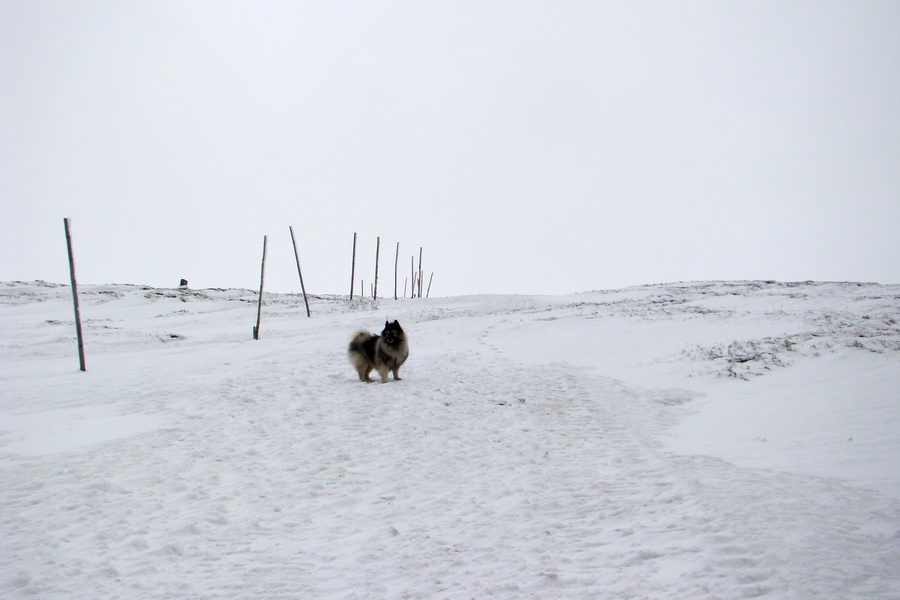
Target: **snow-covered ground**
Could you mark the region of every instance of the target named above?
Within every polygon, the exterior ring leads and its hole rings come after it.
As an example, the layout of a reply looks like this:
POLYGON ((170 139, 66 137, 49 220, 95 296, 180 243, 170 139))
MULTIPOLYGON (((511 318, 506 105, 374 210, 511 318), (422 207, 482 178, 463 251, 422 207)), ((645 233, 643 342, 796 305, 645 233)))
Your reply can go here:
POLYGON ((555 598, 900 598, 900 286, 836 283, 713 282, 649 286, 560 297, 485 296, 399 301, 313 297, 309 319, 298 295, 265 295, 260 341, 251 340, 257 310, 255 293, 244 290, 164 290, 128 285, 83 286, 81 293, 88 371, 79 372, 69 287, 36 282, 0 284, 1 597, 58 599, 555 598), (379 330, 385 320, 397 318, 410 336, 411 356, 399 382, 361 384, 346 359, 345 346, 356 328, 379 330))

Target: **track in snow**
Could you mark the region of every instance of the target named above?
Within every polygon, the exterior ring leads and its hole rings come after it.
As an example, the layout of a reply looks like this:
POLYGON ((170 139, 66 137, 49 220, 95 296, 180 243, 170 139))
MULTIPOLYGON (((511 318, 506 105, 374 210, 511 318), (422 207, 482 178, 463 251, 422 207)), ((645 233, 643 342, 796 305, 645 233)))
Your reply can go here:
MULTIPOLYGON (((689 407, 693 393, 684 389, 643 389, 567 363, 526 364, 513 359, 502 332, 543 302, 517 299, 478 309, 451 300, 427 305, 384 303, 379 311, 347 312, 335 306, 318 319, 299 322, 295 306, 273 306, 260 343, 238 341, 244 324, 222 300, 161 313, 157 304, 137 326, 109 319, 96 346, 95 371, 41 382, 5 374, 13 392, 3 397, 7 414, 46 410, 71 411, 70 424, 88 429, 109 418, 145 415, 157 428, 135 433, 94 432, 106 441, 71 446, 66 453, 3 454, 3 596, 9 598, 586 598, 726 598, 897 597, 900 557, 900 501, 834 480, 768 470, 739 468, 718 459, 669 453, 658 439, 689 407), (409 327, 413 352, 402 383, 360 385, 341 348, 355 327, 379 322, 386 306, 409 327), (208 319, 217 336, 189 333, 174 346, 160 341, 168 330, 189 331, 196 318, 208 319)), ((21 360, 26 368, 63 364, 49 341, 21 360)))

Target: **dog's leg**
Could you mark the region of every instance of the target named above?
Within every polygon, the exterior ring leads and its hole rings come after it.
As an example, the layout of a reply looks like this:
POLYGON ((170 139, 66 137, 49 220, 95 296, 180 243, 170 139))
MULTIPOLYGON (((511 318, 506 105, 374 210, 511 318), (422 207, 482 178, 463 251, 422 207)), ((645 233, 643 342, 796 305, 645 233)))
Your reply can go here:
POLYGON ((400 367, 399 366, 393 369, 393 373, 394 379, 398 381, 402 379, 400 378, 399 373, 399 369, 400 367))
POLYGON ((360 366, 358 369, 358 375, 361 382, 369 382, 373 381, 369 378, 370 369, 364 366, 360 366))
POLYGON ((388 374, 389 370, 387 366, 383 366, 378 368, 379 373, 381 377, 382 383, 386 383, 388 380, 388 374))

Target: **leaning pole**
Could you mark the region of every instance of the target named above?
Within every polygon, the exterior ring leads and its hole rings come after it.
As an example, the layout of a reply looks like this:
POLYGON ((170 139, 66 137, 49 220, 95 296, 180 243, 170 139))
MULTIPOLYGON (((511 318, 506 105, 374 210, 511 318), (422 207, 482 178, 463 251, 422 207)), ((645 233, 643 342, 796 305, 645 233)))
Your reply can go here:
POLYGON ((300 266, 299 256, 292 226, 289 226, 298 272, 300 280, 301 290, 302 291, 306 308, 307 316, 311 317, 310 309, 300 266))
POLYGON ((261 321, 261 314, 263 302, 263 293, 266 257, 267 249, 267 236, 264 236, 263 251, 261 267, 260 286, 258 304, 258 310, 256 326, 253 329, 253 339, 258 341, 261 321))
POLYGON ((76 332, 80 366, 80 371, 86 371, 83 337, 80 316, 79 300, 78 295, 73 250, 70 229, 70 223, 68 218, 64 218, 64 223, 70 270, 70 275, 72 288, 74 307, 76 332))

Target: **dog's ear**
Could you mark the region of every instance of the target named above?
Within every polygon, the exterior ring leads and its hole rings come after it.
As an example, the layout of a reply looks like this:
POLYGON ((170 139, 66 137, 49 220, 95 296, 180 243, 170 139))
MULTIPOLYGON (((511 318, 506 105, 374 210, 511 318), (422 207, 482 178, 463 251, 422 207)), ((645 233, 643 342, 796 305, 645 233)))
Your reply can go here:
POLYGON ((385 323, 385 328, 389 328, 390 326, 390 324, 387 320, 385 323))

